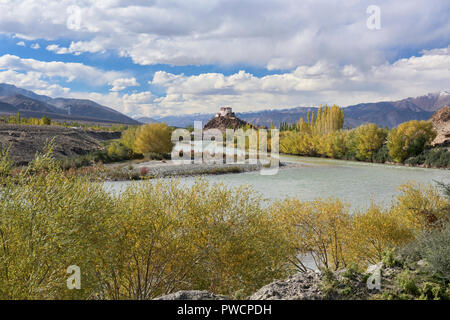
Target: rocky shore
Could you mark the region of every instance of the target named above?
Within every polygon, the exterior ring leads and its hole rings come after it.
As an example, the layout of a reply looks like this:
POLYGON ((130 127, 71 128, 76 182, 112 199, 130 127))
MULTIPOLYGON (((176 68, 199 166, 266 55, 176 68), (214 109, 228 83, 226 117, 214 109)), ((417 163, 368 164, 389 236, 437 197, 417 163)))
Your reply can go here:
MULTIPOLYGON (((315 271, 300 272, 283 280, 277 280, 263 287, 253 294, 244 300, 354 300, 386 299, 393 293, 401 291, 399 287, 397 279, 404 271, 403 267, 395 266, 388 266, 381 262, 377 264, 369 266, 365 272, 361 273, 351 269, 343 269, 336 271, 327 271, 323 272, 315 271), (376 272, 380 272, 380 289, 369 289, 367 285, 367 280, 376 272)), ((156 298, 155 300, 231 300, 231 297, 226 297, 205 291, 181 291, 156 298)), ((416 272, 422 272, 422 267, 419 262, 416 268, 416 272)))

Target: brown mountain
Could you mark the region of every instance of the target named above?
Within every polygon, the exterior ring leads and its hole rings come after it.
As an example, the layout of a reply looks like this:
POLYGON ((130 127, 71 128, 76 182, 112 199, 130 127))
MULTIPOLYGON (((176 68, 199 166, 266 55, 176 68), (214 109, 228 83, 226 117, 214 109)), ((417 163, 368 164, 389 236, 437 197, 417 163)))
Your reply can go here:
POLYGON ((93 101, 82 99, 53 98, 46 96, 38 95, 31 91, 23 89, 7 84, 0 84, 0 114, 8 115, 20 112, 23 117, 37 117, 48 116, 53 119, 77 121, 103 122, 110 123, 137 124, 139 122, 111 108, 103 106, 93 101))

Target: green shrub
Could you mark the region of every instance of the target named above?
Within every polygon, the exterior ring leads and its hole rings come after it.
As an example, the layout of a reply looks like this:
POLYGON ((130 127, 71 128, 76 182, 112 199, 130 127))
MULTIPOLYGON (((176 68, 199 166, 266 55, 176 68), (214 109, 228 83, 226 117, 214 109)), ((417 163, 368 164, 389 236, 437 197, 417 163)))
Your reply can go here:
POLYGON ((113 161, 119 161, 131 159, 133 155, 133 151, 121 143, 116 141, 114 141, 108 146, 107 150, 107 154, 109 158, 113 161))
POLYGON ((402 265, 401 261, 396 258, 395 255, 395 250, 391 248, 392 249, 386 249, 382 254, 382 261, 385 266, 390 267, 402 266, 402 265))
POLYGON ((0 176, 4 176, 9 175, 13 167, 13 163, 9 157, 8 155, 9 153, 9 147, 8 149, 4 149, 0 147, 0 176))
POLYGON ((446 168, 450 167, 450 151, 447 150, 447 148, 428 148, 418 155, 413 157, 411 157, 405 160, 405 164, 416 165, 424 165, 428 167, 446 168))
POLYGON ((414 295, 412 296, 418 295, 419 291, 419 289, 416 284, 416 281, 412 273, 407 270, 404 270, 399 276, 397 279, 398 280, 398 284, 402 291, 407 294, 414 295))
POLYGON ((393 161, 389 154, 388 148, 386 144, 383 145, 383 146, 376 151, 374 153, 372 157, 372 162, 377 163, 384 163, 389 161, 389 162, 393 161))
POLYGON ((331 299, 337 294, 337 290, 339 285, 339 281, 335 278, 333 271, 327 268, 325 268, 321 270, 322 274, 322 281, 320 287, 325 299, 331 299))
POLYGON ((413 242, 409 244, 401 250, 402 257, 410 264, 423 259, 427 262, 427 268, 429 272, 447 281, 450 281, 450 225, 448 224, 442 229, 436 229, 426 232, 421 235, 413 242))
POLYGON ((350 267, 348 267, 342 275, 343 277, 348 279, 351 280, 357 280, 358 278, 361 274, 359 271, 358 266, 355 264, 351 264, 350 267))
POLYGON ((422 285, 420 289, 421 294, 420 299, 429 300, 433 299, 434 300, 441 300, 448 299, 448 297, 445 286, 437 283, 427 281, 422 284, 422 285))

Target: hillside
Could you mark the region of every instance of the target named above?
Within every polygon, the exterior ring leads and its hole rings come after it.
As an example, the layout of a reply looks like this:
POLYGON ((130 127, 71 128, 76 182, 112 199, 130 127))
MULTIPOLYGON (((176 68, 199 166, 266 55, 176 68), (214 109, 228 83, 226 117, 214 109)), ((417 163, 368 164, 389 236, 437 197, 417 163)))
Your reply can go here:
POLYGON ((37 117, 48 116, 54 119, 63 120, 99 122, 133 124, 138 124, 137 121, 111 108, 103 106, 90 100, 78 99, 54 98, 42 95, 38 95, 31 91, 23 89, 7 84, 0 84, 0 114, 6 115, 20 112, 22 116, 29 117, 37 117))
POLYGON ((25 165, 34 158, 36 152, 42 152, 47 141, 49 141, 54 138, 55 146, 55 156, 59 158, 76 156, 85 154, 102 149, 100 142, 104 140, 116 139, 120 137, 120 132, 100 131, 94 131, 78 129, 72 129, 59 126, 43 126, 21 125, 8 125, 0 124, 0 147, 9 148, 9 155, 16 165, 25 165))

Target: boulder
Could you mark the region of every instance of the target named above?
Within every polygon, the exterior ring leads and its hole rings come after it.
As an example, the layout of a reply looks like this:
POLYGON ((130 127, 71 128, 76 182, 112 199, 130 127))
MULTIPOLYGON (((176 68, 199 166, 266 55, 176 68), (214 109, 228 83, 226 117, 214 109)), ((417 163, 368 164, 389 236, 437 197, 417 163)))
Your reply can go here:
POLYGON ((322 293, 320 288, 321 282, 320 274, 309 270, 307 273, 298 273, 282 281, 276 281, 263 287, 251 296, 250 295, 249 300, 315 300, 322 299, 322 293))

